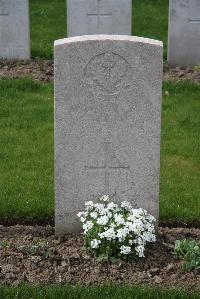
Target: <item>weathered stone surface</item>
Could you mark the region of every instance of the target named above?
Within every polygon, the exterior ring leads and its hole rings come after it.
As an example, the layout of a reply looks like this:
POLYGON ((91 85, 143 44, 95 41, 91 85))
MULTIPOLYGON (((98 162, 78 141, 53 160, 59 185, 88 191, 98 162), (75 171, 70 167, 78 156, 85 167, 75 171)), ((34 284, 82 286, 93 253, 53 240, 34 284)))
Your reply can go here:
POLYGON ((178 65, 183 66, 192 66, 200 64, 200 0, 170 0, 169 13, 169 28, 168 51, 168 60, 169 64, 176 66, 178 65))
POLYGON ((132 5, 132 0, 71 0, 67 0, 67 22, 68 36, 75 36, 95 34, 122 34, 131 35, 132 5))
POLYGON ((29 22, 29 4, 28 0, 0 0, 0 57, 8 59, 30 59, 30 45, 29 22))
POLYGON ((93 35, 59 40, 55 42, 55 160, 55 188, 56 204, 55 221, 57 234, 80 231, 80 225, 76 214, 83 209, 86 200, 97 200, 102 194, 109 194, 114 201, 119 202, 123 200, 128 200, 136 207, 143 207, 158 218, 159 190, 160 130, 162 67, 162 42, 136 37, 108 35, 93 35))

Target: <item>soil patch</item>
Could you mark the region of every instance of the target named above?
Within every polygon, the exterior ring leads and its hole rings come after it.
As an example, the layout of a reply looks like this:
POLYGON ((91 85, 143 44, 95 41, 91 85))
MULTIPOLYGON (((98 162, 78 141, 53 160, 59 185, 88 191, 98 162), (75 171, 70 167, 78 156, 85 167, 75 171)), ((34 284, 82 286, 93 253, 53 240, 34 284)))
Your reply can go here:
POLYGON ((49 60, 43 60, 35 59, 37 60, 21 61, 11 61, 1 60, 0 65, 0 79, 7 78, 17 79, 26 77, 31 78, 38 81, 47 82, 53 82, 54 77, 53 74, 53 61, 49 60))
POLYGON ((128 283, 128 284, 177 288, 182 288, 193 291, 200 290, 200 273, 194 272, 183 272, 181 269, 181 261, 173 257, 172 250, 176 239, 191 238, 200 241, 200 229, 178 228, 159 228, 157 242, 146 253, 146 257, 136 262, 121 263, 115 264, 97 262, 94 258, 86 253, 83 248, 83 240, 81 235, 70 235, 60 238, 54 236, 54 228, 50 226, 46 227, 42 226, 18 226, 7 227, 1 226, 0 229, 0 284, 17 285, 24 282, 32 284, 62 284, 67 282, 73 284, 82 284, 84 285, 106 283, 128 283))
MULTIPOLYGON (((45 82, 53 82, 53 76, 54 78, 53 69, 53 61, 51 60, 35 59, 37 60, 21 61, 12 61, 0 60, 0 78, 11 78, 16 79, 18 78, 29 77, 35 80, 45 82)), ((163 74, 163 80, 179 81, 186 80, 190 80, 196 83, 200 84, 200 67, 192 68, 186 67, 188 68, 180 67, 171 67, 164 63, 163 74)))

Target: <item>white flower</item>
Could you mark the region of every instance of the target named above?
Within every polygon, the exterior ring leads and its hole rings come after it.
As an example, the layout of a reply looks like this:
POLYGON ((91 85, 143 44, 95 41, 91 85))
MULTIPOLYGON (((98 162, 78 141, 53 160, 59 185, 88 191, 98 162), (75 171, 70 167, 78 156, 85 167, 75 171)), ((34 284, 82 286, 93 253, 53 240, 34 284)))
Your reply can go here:
POLYGON ((138 254, 139 257, 144 257, 144 246, 142 245, 138 245, 140 246, 136 246, 135 249, 138 254))
POLYGON ((88 212, 80 212, 76 215, 80 218, 80 220, 82 223, 86 221, 86 218, 88 214, 88 212))
POLYGON ((121 251, 120 252, 121 254, 125 254, 125 255, 130 253, 131 251, 131 247, 122 245, 120 248, 121 251))
POLYGON ((115 228, 116 226, 116 225, 113 221, 110 225, 111 228, 115 228))
POLYGON ((114 228, 109 228, 109 229, 101 233, 99 233, 99 237, 102 238, 106 238, 106 239, 111 241, 111 240, 116 238, 116 234, 114 228))
POLYGON ((126 238, 129 233, 129 232, 128 228, 125 227, 123 228, 118 229, 117 234, 118 235, 116 235, 120 242, 121 242, 126 238))
POLYGON ((136 244, 140 245, 144 245, 145 244, 145 240, 143 240, 139 235, 133 242, 136 244))
POLYGON ((86 201, 85 206, 88 207, 86 206, 91 206, 92 208, 93 204, 93 201, 91 199, 90 201, 86 201))
POLYGON ((148 232, 144 232, 141 237, 142 237, 142 239, 148 242, 149 242, 153 241, 151 240, 154 239, 154 235, 152 235, 152 234, 148 232))
POLYGON ((90 244, 91 244, 91 248, 95 249, 99 247, 99 244, 102 242, 100 240, 94 239, 93 239, 90 244))
POLYGON ((128 222, 128 226, 129 230, 135 233, 136 234, 141 234, 141 233, 144 229, 144 225, 141 219, 134 219, 131 224, 131 222, 128 222))
POLYGON ((126 226, 128 227, 129 231, 134 232, 135 232, 137 228, 134 222, 128 222, 130 221, 126 222, 126 226))
POLYGON ((86 218, 85 217, 81 217, 80 220, 80 222, 84 223, 86 220, 86 218))
POLYGON ((133 240, 130 239, 129 242, 130 246, 131 245, 133 244, 133 240))
POLYGON ((93 205, 93 201, 87 201, 85 204, 85 206, 91 206, 92 207, 93 205))
POLYGON ((89 215, 94 219, 96 219, 98 215, 96 212, 93 212, 89 215))
POLYGON ((108 202, 107 209, 110 210, 114 210, 118 208, 118 205, 112 202, 110 202, 109 204, 108 202))
POLYGON ((88 212, 80 212, 76 215, 80 218, 83 217, 86 217, 88 214, 88 212))
POLYGON ((109 220, 109 218, 105 215, 97 219, 97 224, 102 225, 106 225, 109 220))
POLYGON ((94 205, 92 201, 89 201, 85 203, 86 209, 88 211, 92 209, 93 209, 94 205))
POLYGON ((156 221, 155 217, 149 214, 147 217, 147 219, 151 222, 156 222, 156 221))
POLYGON ((109 211, 108 212, 107 210, 106 215, 109 219, 112 217, 112 213, 109 211))
POLYGON ((109 200, 109 195, 103 195, 100 199, 100 201, 104 201, 105 202, 109 200))
POLYGON ((117 225, 120 225, 125 223, 123 216, 119 214, 115 214, 114 217, 115 221, 117 225))
POLYGON ((99 213, 101 215, 105 215, 107 210, 106 209, 104 204, 100 203, 95 203, 97 204, 94 204, 95 211, 99 213))
POLYGON ((105 195, 100 198, 101 202, 95 203, 88 201, 84 212, 79 212, 77 215, 80 219, 85 234, 89 240, 89 248, 94 249, 99 248, 99 244, 102 244, 102 253, 106 253, 105 251, 107 247, 114 252, 120 245, 120 253, 126 255, 130 254, 132 249, 133 249, 136 255, 143 258, 146 244, 151 242, 155 242, 156 238, 154 225, 155 219, 152 215, 148 214, 146 210, 142 209, 133 209, 130 203, 126 201, 122 202, 120 207, 117 203, 109 202, 109 195, 105 195), (90 230, 94 228, 92 231, 94 234, 93 238, 90 237, 90 230))
POLYGON ((83 224, 83 229, 85 234, 86 233, 92 228, 94 224, 93 225, 92 221, 87 221, 87 222, 83 224))
POLYGON ((121 202, 121 207, 126 209, 128 211, 132 209, 132 207, 130 203, 131 202, 126 201, 122 201, 124 202, 121 202))

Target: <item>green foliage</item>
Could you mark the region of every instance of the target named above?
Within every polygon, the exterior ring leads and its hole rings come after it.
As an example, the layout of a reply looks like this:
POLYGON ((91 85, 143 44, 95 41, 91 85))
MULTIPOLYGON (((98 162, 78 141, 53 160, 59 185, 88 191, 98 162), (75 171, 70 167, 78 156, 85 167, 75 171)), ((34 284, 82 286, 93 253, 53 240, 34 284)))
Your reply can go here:
POLYGON ((200 65, 196 65, 195 67, 194 65, 194 70, 198 72, 200 71, 200 65))
POLYGON ((175 243, 175 245, 174 254, 181 259, 182 259, 186 262, 183 265, 183 269, 187 271, 194 270, 200 270, 200 247, 198 244, 195 240, 189 240, 185 239, 183 240, 177 240, 175 243))
POLYGON ((34 243, 26 245, 22 245, 17 248, 18 251, 23 253, 24 255, 33 256, 41 256, 46 259, 47 258, 51 257, 53 255, 52 248, 49 248, 49 245, 47 240, 43 241, 37 240, 32 242, 34 243))

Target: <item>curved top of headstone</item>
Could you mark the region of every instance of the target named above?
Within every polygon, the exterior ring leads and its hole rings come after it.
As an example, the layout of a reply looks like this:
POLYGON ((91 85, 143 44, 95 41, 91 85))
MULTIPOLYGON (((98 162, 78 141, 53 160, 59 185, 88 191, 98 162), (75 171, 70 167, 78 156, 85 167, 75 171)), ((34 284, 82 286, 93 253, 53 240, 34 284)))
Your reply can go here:
POLYGON ((55 40, 54 45, 55 46, 72 43, 88 41, 102 41, 106 40, 119 41, 129 41, 138 43, 149 44, 157 46, 163 47, 163 43, 161 41, 147 38, 135 36, 121 35, 82 35, 84 36, 79 36, 66 38, 57 40, 55 40))

